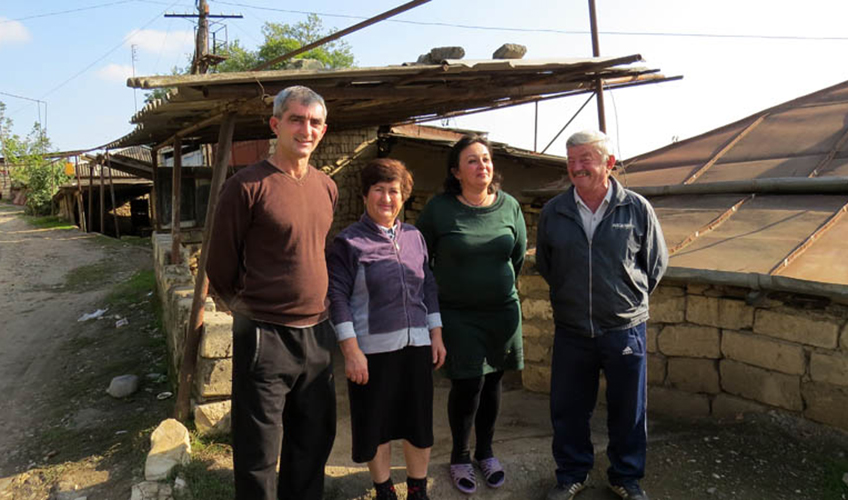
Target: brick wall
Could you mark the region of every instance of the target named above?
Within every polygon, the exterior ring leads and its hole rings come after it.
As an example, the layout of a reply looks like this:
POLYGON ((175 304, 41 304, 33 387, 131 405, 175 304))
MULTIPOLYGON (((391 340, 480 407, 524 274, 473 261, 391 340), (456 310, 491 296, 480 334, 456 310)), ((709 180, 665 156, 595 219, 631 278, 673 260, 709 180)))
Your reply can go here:
MULTIPOLYGON (((693 283, 662 284, 651 297, 647 344, 648 358, 649 409, 661 413, 683 416, 733 417, 744 412, 776 409, 792 412, 807 419, 848 430, 848 307, 823 300, 782 293, 765 298, 763 293, 741 288, 693 283)), ((519 277, 524 321, 526 367, 523 376, 524 387, 539 392, 548 392, 553 326, 547 285, 539 275, 527 274, 519 277)))

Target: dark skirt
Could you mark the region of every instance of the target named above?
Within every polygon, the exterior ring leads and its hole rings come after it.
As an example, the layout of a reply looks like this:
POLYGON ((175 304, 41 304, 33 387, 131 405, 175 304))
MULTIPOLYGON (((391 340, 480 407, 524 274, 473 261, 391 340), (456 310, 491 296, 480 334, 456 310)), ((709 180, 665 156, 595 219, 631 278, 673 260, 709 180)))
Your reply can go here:
POLYGON ((369 382, 363 386, 348 381, 351 414, 352 460, 358 463, 368 462, 375 457, 378 446, 393 440, 405 439, 418 448, 430 448, 433 444, 433 371, 431 346, 414 347, 410 346, 398 351, 367 355, 369 382))

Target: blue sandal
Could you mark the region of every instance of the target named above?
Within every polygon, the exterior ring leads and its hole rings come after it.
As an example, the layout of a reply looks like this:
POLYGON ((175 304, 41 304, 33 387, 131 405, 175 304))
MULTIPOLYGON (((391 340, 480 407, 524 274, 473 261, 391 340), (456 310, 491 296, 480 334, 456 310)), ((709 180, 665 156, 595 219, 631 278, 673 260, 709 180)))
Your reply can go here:
POLYGON ((503 468, 498 459, 494 457, 478 460, 478 464, 486 480, 486 484, 492 488, 499 488, 505 483, 505 473, 503 468))
POLYGON ((477 488, 475 472, 473 466, 470 464, 450 464, 450 475, 454 485, 460 492, 470 495, 475 492, 477 488))

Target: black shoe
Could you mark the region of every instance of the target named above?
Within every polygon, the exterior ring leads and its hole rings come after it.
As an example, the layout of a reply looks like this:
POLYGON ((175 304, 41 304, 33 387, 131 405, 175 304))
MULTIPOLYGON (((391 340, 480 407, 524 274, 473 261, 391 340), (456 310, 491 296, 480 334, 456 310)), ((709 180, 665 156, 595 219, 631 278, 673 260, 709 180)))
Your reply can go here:
POLYGON ((558 484, 547 493, 546 500, 571 500, 575 498, 577 494, 585 488, 588 482, 588 477, 581 482, 565 483, 558 484))
POLYGON ((647 494, 636 482, 625 485, 610 485, 611 490, 625 500, 650 500, 647 494))

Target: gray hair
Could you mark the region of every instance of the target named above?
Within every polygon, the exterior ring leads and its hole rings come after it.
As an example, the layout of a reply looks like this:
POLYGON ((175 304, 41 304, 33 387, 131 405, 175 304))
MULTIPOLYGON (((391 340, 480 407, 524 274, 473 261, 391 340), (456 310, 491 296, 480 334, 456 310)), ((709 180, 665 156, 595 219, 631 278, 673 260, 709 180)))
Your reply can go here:
POLYGON ((301 104, 307 106, 318 102, 323 108, 326 120, 328 113, 324 98, 308 87, 299 86, 291 86, 284 89, 279 92, 274 99, 273 110, 273 116, 277 118, 281 118, 287 109, 290 101, 295 100, 301 104))
POLYGON ((609 157, 613 155, 613 151, 610 137, 598 130, 585 130, 573 134, 568 139, 566 143, 566 147, 574 147, 584 145, 592 145, 602 158, 602 162, 606 163, 609 157))

